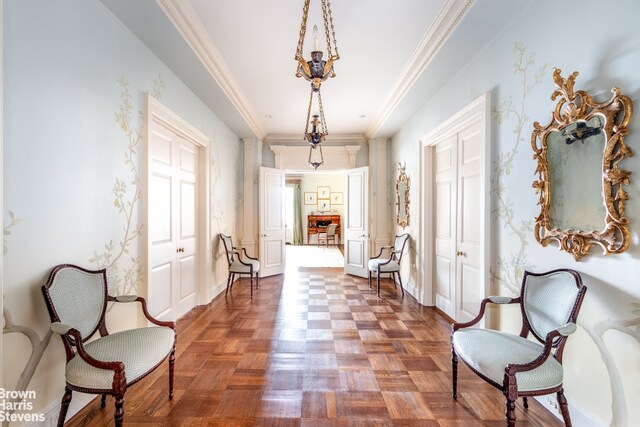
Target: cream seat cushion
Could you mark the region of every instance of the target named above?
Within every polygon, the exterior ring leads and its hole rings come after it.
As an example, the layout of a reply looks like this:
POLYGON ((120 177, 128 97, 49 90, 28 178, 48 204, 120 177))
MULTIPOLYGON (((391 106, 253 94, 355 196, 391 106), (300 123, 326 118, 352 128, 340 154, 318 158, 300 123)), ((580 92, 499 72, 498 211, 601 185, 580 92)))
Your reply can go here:
MULTIPOLYGON (((241 263, 237 261, 233 261, 230 266, 229 271, 233 273, 250 273, 250 267, 241 263)), ((253 267, 253 272, 256 273, 260 271, 260 265, 259 261, 255 260, 251 260, 242 260, 247 264, 251 264, 253 267)))
MULTIPOLYGON (((390 272, 399 271, 400 268, 398 262, 391 260, 388 264, 381 266, 381 272, 390 272)), ((388 261, 388 259, 371 259, 368 263, 368 269, 373 272, 377 272, 378 266, 379 264, 384 263, 388 261)))
MULTIPOLYGON (((128 384, 137 380, 163 361, 165 357, 169 355, 175 342, 175 331, 165 327, 146 327, 116 333, 105 336, 84 345, 86 352, 96 360, 108 362, 119 361, 124 363, 125 369, 125 376, 128 384)), ((114 371, 109 369, 99 369, 88 364, 77 354, 66 364, 66 379, 69 384, 84 388, 112 390, 114 371)))
MULTIPOLYGON (((453 342, 457 354, 472 368, 501 386, 504 382, 505 368, 508 364, 524 364, 534 360, 543 352, 543 346, 537 343, 519 336, 498 331, 473 328, 457 330, 453 335, 453 342)), ((550 356, 542 365, 530 371, 516 373, 517 386, 519 391, 532 391, 553 388, 562 384, 563 378, 563 367, 554 357, 550 356)))

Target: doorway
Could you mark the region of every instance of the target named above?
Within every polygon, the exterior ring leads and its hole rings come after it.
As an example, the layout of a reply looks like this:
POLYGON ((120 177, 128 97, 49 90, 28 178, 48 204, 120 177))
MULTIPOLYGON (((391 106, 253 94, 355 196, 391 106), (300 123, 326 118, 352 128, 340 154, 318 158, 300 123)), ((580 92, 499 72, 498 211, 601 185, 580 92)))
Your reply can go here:
POLYGON ((209 170, 209 139, 155 99, 146 94, 146 122, 145 148, 143 157, 145 184, 143 193, 144 211, 144 253, 143 262, 147 287, 146 291, 151 315, 164 320, 176 320, 197 305, 207 300, 210 267, 208 253, 210 253, 209 232, 208 174, 209 170))
POLYGON ((344 190, 345 172, 337 171, 286 171, 285 203, 286 233, 287 237, 286 256, 287 268, 310 267, 344 267, 343 248, 343 235, 345 207, 344 190), (318 242, 318 235, 327 231, 335 230, 335 237, 322 242, 318 242))
POLYGON ((421 139, 421 181, 423 190, 421 196, 421 234, 423 263, 420 273, 426 286, 425 293, 428 305, 434 305, 456 321, 469 321, 478 313, 481 301, 489 292, 489 267, 490 242, 489 223, 489 151, 490 95, 486 93, 421 139))

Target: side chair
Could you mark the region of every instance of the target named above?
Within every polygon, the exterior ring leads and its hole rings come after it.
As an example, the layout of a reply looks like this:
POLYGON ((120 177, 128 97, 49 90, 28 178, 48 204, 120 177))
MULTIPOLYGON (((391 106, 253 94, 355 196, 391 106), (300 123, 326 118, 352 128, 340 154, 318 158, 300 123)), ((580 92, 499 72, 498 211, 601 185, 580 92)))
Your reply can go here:
POLYGON ((328 245, 330 239, 335 245, 337 243, 336 238, 336 232, 338 225, 336 224, 329 224, 327 227, 325 232, 322 232, 318 233, 318 247, 323 240, 325 242, 325 246, 329 246, 328 245))
POLYGON ((404 293, 400 272, 400 265, 405 246, 409 237, 409 233, 395 236, 394 242, 393 246, 382 246, 377 256, 371 257, 368 263, 368 268, 369 272, 368 276, 369 282, 369 287, 371 288, 372 273, 376 273, 377 287, 377 295, 380 296, 380 277, 381 273, 391 273, 394 282, 394 286, 397 287, 395 279, 396 274, 398 279, 403 297, 404 293), (384 250, 389 250, 389 258, 381 258, 384 250))
POLYGON ((174 322, 165 322, 155 319, 148 313, 145 299, 135 295, 113 296, 108 295, 106 269, 91 271, 68 263, 53 268, 42 290, 52 323, 51 330, 61 336, 66 354, 66 385, 58 420, 58 426, 63 426, 73 391, 101 395, 101 408, 105 408, 106 394, 115 397, 115 426, 121 426, 124 418, 124 395, 128 388, 145 377, 158 367, 168 356, 169 362, 169 399, 173 399, 173 383, 175 356, 176 335, 174 322), (109 334, 105 322, 107 302, 124 303, 139 302, 146 320, 158 326, 133 329, 109 334), (88 342, 98 332, 100 337, 88 342))
POLYGON ((259 278, 258 274, 260 270, 260 264, 258 259, 251 257, 247 254, 246 249, 242 248, 244 259, 240 256, 239 248, 233 246, 232 238, 231 237, 221 233, 220 235, 220 239, 223 243, 229 268, 229 272, 225 294, 225 297, 230 289, 232 289, 234 283, 235 275, 241 275, 245 274, 250 276, 250 289, 251 299, 253 296, 253 280, 255 275, 256 281, 256 290, 259 286, 259 278))
POLYGON ((453 399, 457 399, 457 363, 459 358, 475 373, 487 382, 502 391, 506 399, 506 426, 515 426, 515 401, 522 395, 525 409, 528 405, 527 397, 556 393, 565 425, 571 426, 570 416, 563 388, 563 374, 562 355, 568 336, 576 331, 576 321, 586 290, 577 271, 559 269, 540 274, 525 272, 520 296, 513 298, 502 296, 491 296, 482 300, 478 317, 466 323, 453 323, 451 337, 453 399), (519 304, 522 316, 522 327, 519 335, 488 329, 470 328, 478 323, 483 316, 488 303, 501 304, 519 304), (530 332, 536 341, 527 339, 530 332))

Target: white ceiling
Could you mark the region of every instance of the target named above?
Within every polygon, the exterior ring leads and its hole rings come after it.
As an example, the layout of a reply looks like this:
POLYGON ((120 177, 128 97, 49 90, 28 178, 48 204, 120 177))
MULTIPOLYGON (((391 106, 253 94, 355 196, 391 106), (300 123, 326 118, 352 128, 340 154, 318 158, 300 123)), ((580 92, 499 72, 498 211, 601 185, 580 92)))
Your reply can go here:
MULTIPOLYGON (((296 63, 294 57, 300 26, 303 0, 264 0, 101 0, 117 16, 189 86, 240 137, 257 136, 272 141, 302 141, 310 87, 307 81, 295 78, 296 63)), ((331 7, 341 59, 335 63, 336 78, 323 82, 322 91, 328 130, 334 138, 345 142, 372 137, 389 137, 427 100, 410 92, 412 88, 432 84, 428 73, 439 76, 440 80, 450 77, 445 70, 454 63, 470 59, 458 57, 443 61, 438 55, 454 55, 460 49, 468 56, 493 37, 527 1, 489 0, 474 4, 474 0, 334 0, 331 7), (459 26, 466 37, 452 46, 446 42, 459 26), (474 23, 473 28, 464 28, 465 15, 474 23), (436 63, 443 63, 439 70, 431 70, 436 63)), ((322 29, 320 0, 311 0, 304 56, 309 57, 312 25, 317 24, 322 29)))

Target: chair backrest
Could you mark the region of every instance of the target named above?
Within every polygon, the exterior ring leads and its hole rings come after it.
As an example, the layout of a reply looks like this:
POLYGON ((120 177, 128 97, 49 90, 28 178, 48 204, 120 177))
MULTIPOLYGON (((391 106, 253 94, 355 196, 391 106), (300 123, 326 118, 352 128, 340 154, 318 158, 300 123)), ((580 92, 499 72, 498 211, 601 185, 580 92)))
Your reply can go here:
POLYGON ((45 285, 43 285, 42 290, 52 322, 61 322, 69 325, 80 332, 83 342, 90 338, 103 323, 106 310, 107 296, 107 281, 105 269, 95 271, 87 270, 71 264, 65 264, 54 267, 45 285))
POLYGON ((220 239, 222 242, 224 246, 227 260, 229 265, 233 262, 234 255, 233 250, 233 245, 231 236, 223 235, 225 234, 220 233, 220 239))
POLYGON ((394 256, 397 261, 400 262, 402 258, 404 251, 404 249, 409 237, 409 236, 408 232, 404 234, 395 236, 394 243, 394 254, 391 256, 394 256))
POLYGON ((327 227, 327 236, 333 236, 337 233, 336 232, 338 225, 336 224, 329 224, 327 227))
POLYGON ((521 293, 523 314, 531 330, 538 340, 543 342, 549 332, 567 323, 576 321, 579 309, 586 289, 583 285, 579 274, 574 270, 562 269, 539 274, 525 272, 521 293))

